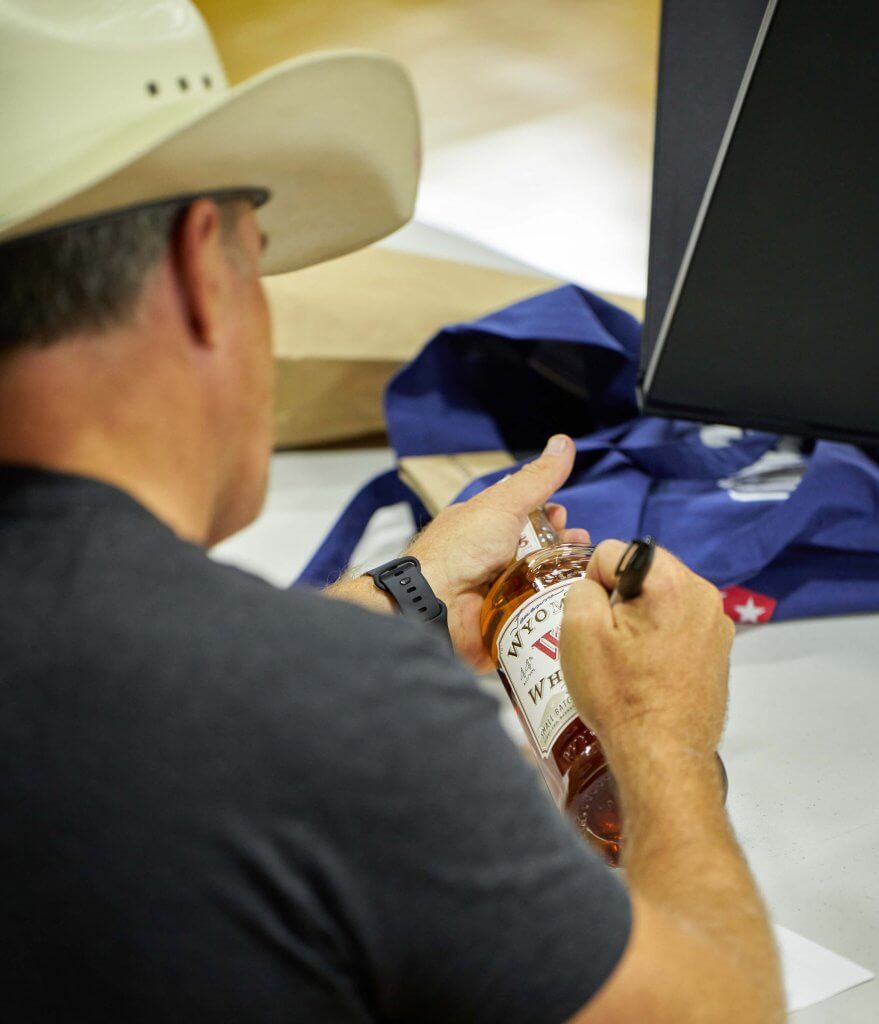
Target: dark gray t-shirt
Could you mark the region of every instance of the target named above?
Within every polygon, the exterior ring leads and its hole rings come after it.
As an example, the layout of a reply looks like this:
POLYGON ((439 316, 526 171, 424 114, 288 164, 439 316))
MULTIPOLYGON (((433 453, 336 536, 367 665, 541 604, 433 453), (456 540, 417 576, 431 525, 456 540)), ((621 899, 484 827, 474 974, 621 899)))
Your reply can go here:
POLYGON ((304 1022, 369 1021, 560 1022, 584 1004, 614 969, 628 939, 629 903, 620 882, 573 835, 497 722, 496 706, 438 640, 411 625, 305 592, 281 592, 244 573, 214 564, 124 493, 95 481, 25 469, 1 468, 0 478, 0 992, 21 1021, 304 1022))

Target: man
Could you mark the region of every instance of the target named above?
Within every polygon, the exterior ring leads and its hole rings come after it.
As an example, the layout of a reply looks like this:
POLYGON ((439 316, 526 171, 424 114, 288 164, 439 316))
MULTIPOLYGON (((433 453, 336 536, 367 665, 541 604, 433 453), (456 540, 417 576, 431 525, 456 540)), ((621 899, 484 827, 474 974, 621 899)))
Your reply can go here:
MULTIPOLYGON (((437 636, 402 622, 369 578, 340 582, 325 595, 281 591, 207 559, 205 549, 252 520, 262 503, 270 445, 271 335, 260 279, 263 237, 252 206, 273 191, 264 213, 276 271, 338 254, 394 228, 411 210, 416 156, 412 94, 392 64, 360 55, 304 59, 227 93, 203 26, 185 0, 109 5, 70 3, 56 19, 9 0, 0 3, 3 58, 30 117, 3 126, 6 153, 22 151, 3 192, 0 256, 0 852, 4 892, 1 969, 5 999, 20 1021, 237 1021, 777 1021, 782 1014, 778 967, 765 912, 725 818, 714 756, 723 721, 731 627, 712 588, 662 552, 638 601, 610 607, 618 542, 599 545, 587 580, 571 590, 562 635, 563 668, 578 707, 599 734, 621 789, 627 833, 626 889, 566 826, 498 725, 495 707, 437 636), (198 82, 217 91, 194 107, 184 95, 198 82)), ((477 619, 484 587, 512 557, 525 515, 559 489, 573 465, 573 444, 561 435, 531 465, 472 501, 444 512, 411 546, 435 592, 448 603, 450 633, 461 659, 484 664, 477 619)))

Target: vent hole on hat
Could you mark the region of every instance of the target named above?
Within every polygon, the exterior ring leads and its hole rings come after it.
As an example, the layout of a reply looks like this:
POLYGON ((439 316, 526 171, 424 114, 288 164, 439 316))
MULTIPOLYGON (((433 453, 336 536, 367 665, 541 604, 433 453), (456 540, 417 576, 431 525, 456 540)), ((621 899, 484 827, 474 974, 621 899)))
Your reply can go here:
POLYGON ((187 77, 180 77, 177 81, 180 91, 187 91, 189 87, 189 83, 187 77))
POLYGON ((202 78, 202 81, 206 89, 210 89, 213 84, 212 79, 210 75, 205 74, 202 78))
POLYGON ((156 96, 159 92, 159 88, 158 83, 154 81, 146 82, 146 90, 149 96, 156 96))

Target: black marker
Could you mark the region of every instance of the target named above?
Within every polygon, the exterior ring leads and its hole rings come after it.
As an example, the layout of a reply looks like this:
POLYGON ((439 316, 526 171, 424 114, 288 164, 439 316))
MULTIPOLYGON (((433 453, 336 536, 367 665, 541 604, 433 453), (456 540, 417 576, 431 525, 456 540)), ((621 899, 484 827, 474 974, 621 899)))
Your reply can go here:
POLYGON ((655 552, 656 544, 652 535, 641 539, 633 540, 624 552, 616 569, 617 582, 610 599, 611 605, 634 599, 640 595, 644 580, 652 564, 655 552))

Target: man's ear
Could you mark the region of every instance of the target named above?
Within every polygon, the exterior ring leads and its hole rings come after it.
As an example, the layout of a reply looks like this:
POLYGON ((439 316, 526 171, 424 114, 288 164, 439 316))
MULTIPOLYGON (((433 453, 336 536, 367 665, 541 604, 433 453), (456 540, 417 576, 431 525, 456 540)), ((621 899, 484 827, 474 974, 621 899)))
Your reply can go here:
POLYGON ((228 293, 229 264, 222 233, 222 214, 217 204, 209 199, 203 198, 195 201, 185 210, 176 228, 172 245, 172 258, 181 293, 181 297, 194 341, 203 346, 212 347, 217 345, 224 320, 223 313, 225 300, 228 293))

